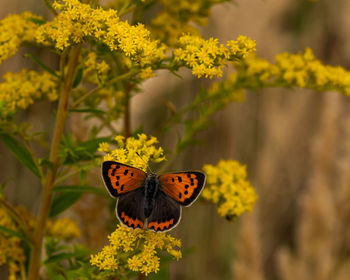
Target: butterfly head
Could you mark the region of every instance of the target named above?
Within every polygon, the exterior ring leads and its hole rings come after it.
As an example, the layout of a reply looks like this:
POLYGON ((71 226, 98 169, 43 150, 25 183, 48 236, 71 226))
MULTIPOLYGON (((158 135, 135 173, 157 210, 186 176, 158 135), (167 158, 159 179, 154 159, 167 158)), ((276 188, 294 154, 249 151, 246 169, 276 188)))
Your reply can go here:
POLYGON ((156 173, 152 171, 152 170, 147 163, 146 163, 138 152, 136 152, 136 153, 147 166, 148 170, 149 168, 150 173, 148 173, 148 176, 151 177, 156 177, 156 173))

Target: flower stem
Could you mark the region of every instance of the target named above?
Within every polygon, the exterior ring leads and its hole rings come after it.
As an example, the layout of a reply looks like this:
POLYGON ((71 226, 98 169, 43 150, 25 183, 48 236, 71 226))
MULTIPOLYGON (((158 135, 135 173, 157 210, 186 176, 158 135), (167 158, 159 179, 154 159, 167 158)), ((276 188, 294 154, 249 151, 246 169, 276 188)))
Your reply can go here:
POLYGON ((81 45, 72 47, 70 54, 67 73, 61 91, 53 139, 52 140, 49 159, 52 164, 52 168, 48 169, 44 183, 42 202, 41 209, 35 234, 33 246, 31 252, 28 280, 35 280, 39 279, 39 272, 41 255, 42 243, 45 232, 45 227, 49 213, 52 197, 52 191, 58 167, 58 149, 63 133, 68 111, 68 102, 76 69, 77 67, 79 55, 80 55, 81 45))
POLYGON ((124 135, 126 138, 130 136, 131 134, 131 129, 130 122, 131 124, 130 107, 130 92, 128 88, 125 92, 126 92, 125 104, 124 113, 124 135))
POLYGON ((112 84, 122 80, 127 79, 137 74, 140 71, 137 69, 133 69, 128 72, 114 78, 109 81, 104 85, 102 86, 98 86, 92 89, 88 92, 86 93, 77 100, 72 104, 72 108, 76 108, 79 104, 86 100, 88 97, 97 92, 103 88, 108 85, 112 85, 112 84))

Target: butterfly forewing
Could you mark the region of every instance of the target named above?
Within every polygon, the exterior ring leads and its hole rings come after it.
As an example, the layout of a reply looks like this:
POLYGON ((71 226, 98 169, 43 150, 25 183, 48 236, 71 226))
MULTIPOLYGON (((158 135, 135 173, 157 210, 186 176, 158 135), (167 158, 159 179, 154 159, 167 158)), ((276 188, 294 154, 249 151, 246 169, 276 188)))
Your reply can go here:
POLYGON ((194 202, 199 195, 203 188, 205 183, 205 174, 201 172, 195 171, 188 171, 190 172, 168 173, 164 174, 158 177, 163 191, 169 196, 182 205, 187 206, 194 202))
POLYGON ((179 223, 181 215, 181 208, 179 204, 170 198, 164 193, 161 191, 159 191, 156 197, 154 202, 153 209, 149 218, 148 219, 148 223, 147 228, 156 232, 162 232, 167 231, 175 227, 179 223))
POLYGON ((105 184, 111 196, 116 197, 129 192, 138 188, 142 186, 143 183, 146 178, 146 173, 141 170, 127 165, 112 161, 105 161, 102 165, 102 173, 105 184))

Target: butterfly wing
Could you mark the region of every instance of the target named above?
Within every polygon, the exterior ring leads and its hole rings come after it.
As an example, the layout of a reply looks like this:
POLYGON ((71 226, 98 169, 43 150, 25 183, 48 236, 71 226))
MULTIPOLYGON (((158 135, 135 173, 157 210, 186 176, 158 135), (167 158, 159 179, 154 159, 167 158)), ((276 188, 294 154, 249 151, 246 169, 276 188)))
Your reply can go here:
POLYGON ((102 163, 102 174, 105 185, 108 191, 112 197, 117 197, 121 195, 141 187, 143 183, 146 178, 146 173, 141 170, 118 162, 110 161, 106 161, 102 163))
POLYGON ((190 172, 168 173, 159 176, 158 178, 162 187, 162 190, 169 196, 179 203, 184 206, 189 206, 194 202, 201 192, 204 186, 206 177, 204 173, 196 171, 188 171, 190 172))
POLYGON ((153 209, 149 218, 148 219, 148 223, 147 228, 156 232, 162 232, 167 231, 175 227, 179 223, 181 216, 181 209, 180 205, 160 190, 159 190, 155 198, 154 202, 153 209))
POLYGON ((144 187, 134 190, 129 192, 123 195, 118 199, 116 208, 116 212, 117 216, 121 223, 130 228, 134 229, 139 228, 143 228, 145 219, 144 210, 144 187))

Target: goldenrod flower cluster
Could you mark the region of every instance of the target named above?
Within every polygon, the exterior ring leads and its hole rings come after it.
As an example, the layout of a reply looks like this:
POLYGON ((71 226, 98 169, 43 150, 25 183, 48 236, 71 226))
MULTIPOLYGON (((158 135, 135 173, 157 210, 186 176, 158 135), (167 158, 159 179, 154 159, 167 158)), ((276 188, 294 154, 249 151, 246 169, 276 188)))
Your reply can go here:
MULTIPOLYGON (((16 280, 20 270, 24 271, 25 267, 24 267, 26 259, 23 247, 23 241, 19 238, 11 235, 0 230, 0 266, 7 264, 9 272, 9 279, 16 280)), ((36 229, 37 222, 36 218, 26 209, 22 205, 13 207, 11 214, 7 209, 0 205, 0 226, 1 226, 23 235, 27 234, 29 235, 33 234, 35 227, 36 229), (19 221, 14 218, 20 219, 21 224, 18 224, 19 221), (25 227, 26 232, 21 231, 25 227)), ((55 220, 57 221, 48 220, 47 225, 47 234, 56 237, 67 240, 79 237, 81 233, 79 228, 75 222, 67 218, 55 220)))
POLYGON ((174 46, 179 38, 184 33, 194 34, 199 35, 198 29, 194 27, 193 23, 203 26, 207 24, 207 20, 210 14, 210 10, 213 5, 224 1, 210 0, 205 1, 201 0, 185 1, 187 0, 161 0, 161 4, 162 9, 158 15, 152 19, 150 26, 153 35, 157 38, 171 46, 174 46))
POLYGON ((84 74, 92 76, 92 82, 97 84, 106 80, 110 67, 104 60, 98 60, 97 56, 95 52, 89 52, 86 57, 84 61, 84 66, 85 66, 84 70, 84 74))
POLYGON ((243 35, 239 35, 237 39, 238 40, 231 40, 227 42, 227 46, 229 49, 229 56, 230 54, 229 60, 233 60, 238 59, 245 58, 256 51, 256 44, 255 40, 253 40, 243 35))
POLYGON ((163 59, 165 55, 165 49, 156 41, 150 40, 150 32, 141 24, 132 27, 128 22, 120 21, 116 11, 112 9, 106 10, 101 8, 93 9, 90 5, 81 3, 79 0, 65 0, 63 4, 59 4, 56 0, 52 6, 61 12, 53 19, 54 20, 40 26, 37 33, 37 41, 47 44, 53 43, 57 49, 62 50, 74 44, 82 43, 84 41, 90 39, 106 44, 112 51, 119 50, 142 66, 150 64, 155 60, 163 59))
POLYGON ((0 63, 17 52, 19 47, 25 42, 35 42, 35 32, 39 26, 32 20, 38 19, 42 19, 40 17, 36 16, 29 12, 25 12, 21 14, 16 14, 10 15, 0 21, 0 63))
POLYGON ((238 70, 239 80, 244 82, 244 86, 253 88, 257 88, 273 86, 288 87, 295 87, 313 89, 318 91, 335 90, 345 95, 350 96, 350 72, 339 66, 331 66, 322 64, 320 60, 316 59, 311 49, 307 48, 304 53, 293 54, 289 53, 285 53, 277 54, 275 58, 275 64, 270 63, 266 60, 253 56, 249 56, 244 61, 244 67, 238 70))
POLYGON ((220 103, 224 107, 230 103, 233 102, 241 102, 245 100, 245 90, 238 87, 236 87, 237 77, 237 73, 235 72, 231 72, 225 80, 225 82, 213 82, 207 92, 208 93, 208 97, 213 101, 212 103, 220 102, 220 103))
POLYGON ((257 196, 247 177, 246 167, 238 162, 231 160, 221 160, 216 166, 210 165, 204 165, 203 169, 207 176, 207 185, 202 194, 203 198, 213 203, 218 205, 218 214, 221 216, 231 220, 241 215, 245 212, 252 210, 257 198, 257 196))
POLYGON ((222 68, 227 65, 228 61, 235 61, 243 58, 255 51, 255 41, 252 40, 244 36, 239 36, 237 41, 229 41, 226 48, 223 44, 219 44, 218 39, 211 38, 206 40, 198 36, 188 35, 183 35, 178 42, 180 46, 174 50, 175 60, 183 63, 192 69, 192 74, 199 78, 203 76, 211 78, 215 76, 221 77, 223 72, 222 68))
POLYGON ((10 113, 18 109, 25 109, 39 99, 47 98, 51 101, 57 100, 57 78, 46 72, 39 73, 39 72, 24 69, 17 73, 9 72, 3 75, 4 82, 0 83, 0 116, 6 117, 10 113))
POLYGON ((108 237, 111 244, 104 247, 101 252, 91 256, 90 263, 102 270, 113 270, 123 271, 128 270, 137 271, 147 275, 150 273, 159 271, 159 265, 160 259, 158 255, 159 251, 164 251, 173 256, 178 260, 182 257, 181 251, 179 249, 181 246, 181 241, 165 233, 157 233, 140 229, 135 230, 119 225, 115 231, 108 237))
MULTIPOLYGON (((17 237, 6 234, 0 231, 0 266, 7 264, 9 271, 9 279, 14 280, 18 278, 16 276, 20 270, 20 269, 24 269, 24 264, 26 260, 25 254, 22 245, 22 241, 17 237)), ((0 207, 0 225, 16 232, 21 232, 18 224, 14 222, 14 221, 8 213, 8 212, 4 207, 0 207)), ((25 221, 30 225, 33 225, 34 219, 23 207, 19 206, 15 208, 16 213, 25 221)))
POLYGON ((63 219, 58 219, 54 221, 50 220, 49 219, 46 226, 47 230, 47 234, 51 236, 57 237, 65 240, 69 240, 74 238, 78 238, 81 236, 81 232, 79 227, 78 227, 77 223, 72 220, 68 218, 61 218, 63 219))
POLYGON ((157 162, 157 163, 165 160, 165 157, 163 153, 163 149, 160 147, 155 147, 158 142, 157 138, 152 136, 150 137, 144 134, 138 134, 137 138, 133 137, 124 138, 126 137, 119 135, 114 138, 118 145, 118 148, 112 151, 107 143, 100 143, 99 150, 107 153, 104 157, 104 161, 108 161, 110 160, 115 161, 129 165, 146 171, 147 167, 147 163, 150 161, 157 162), (138 157, 137 153, 140 155, 138 157))

